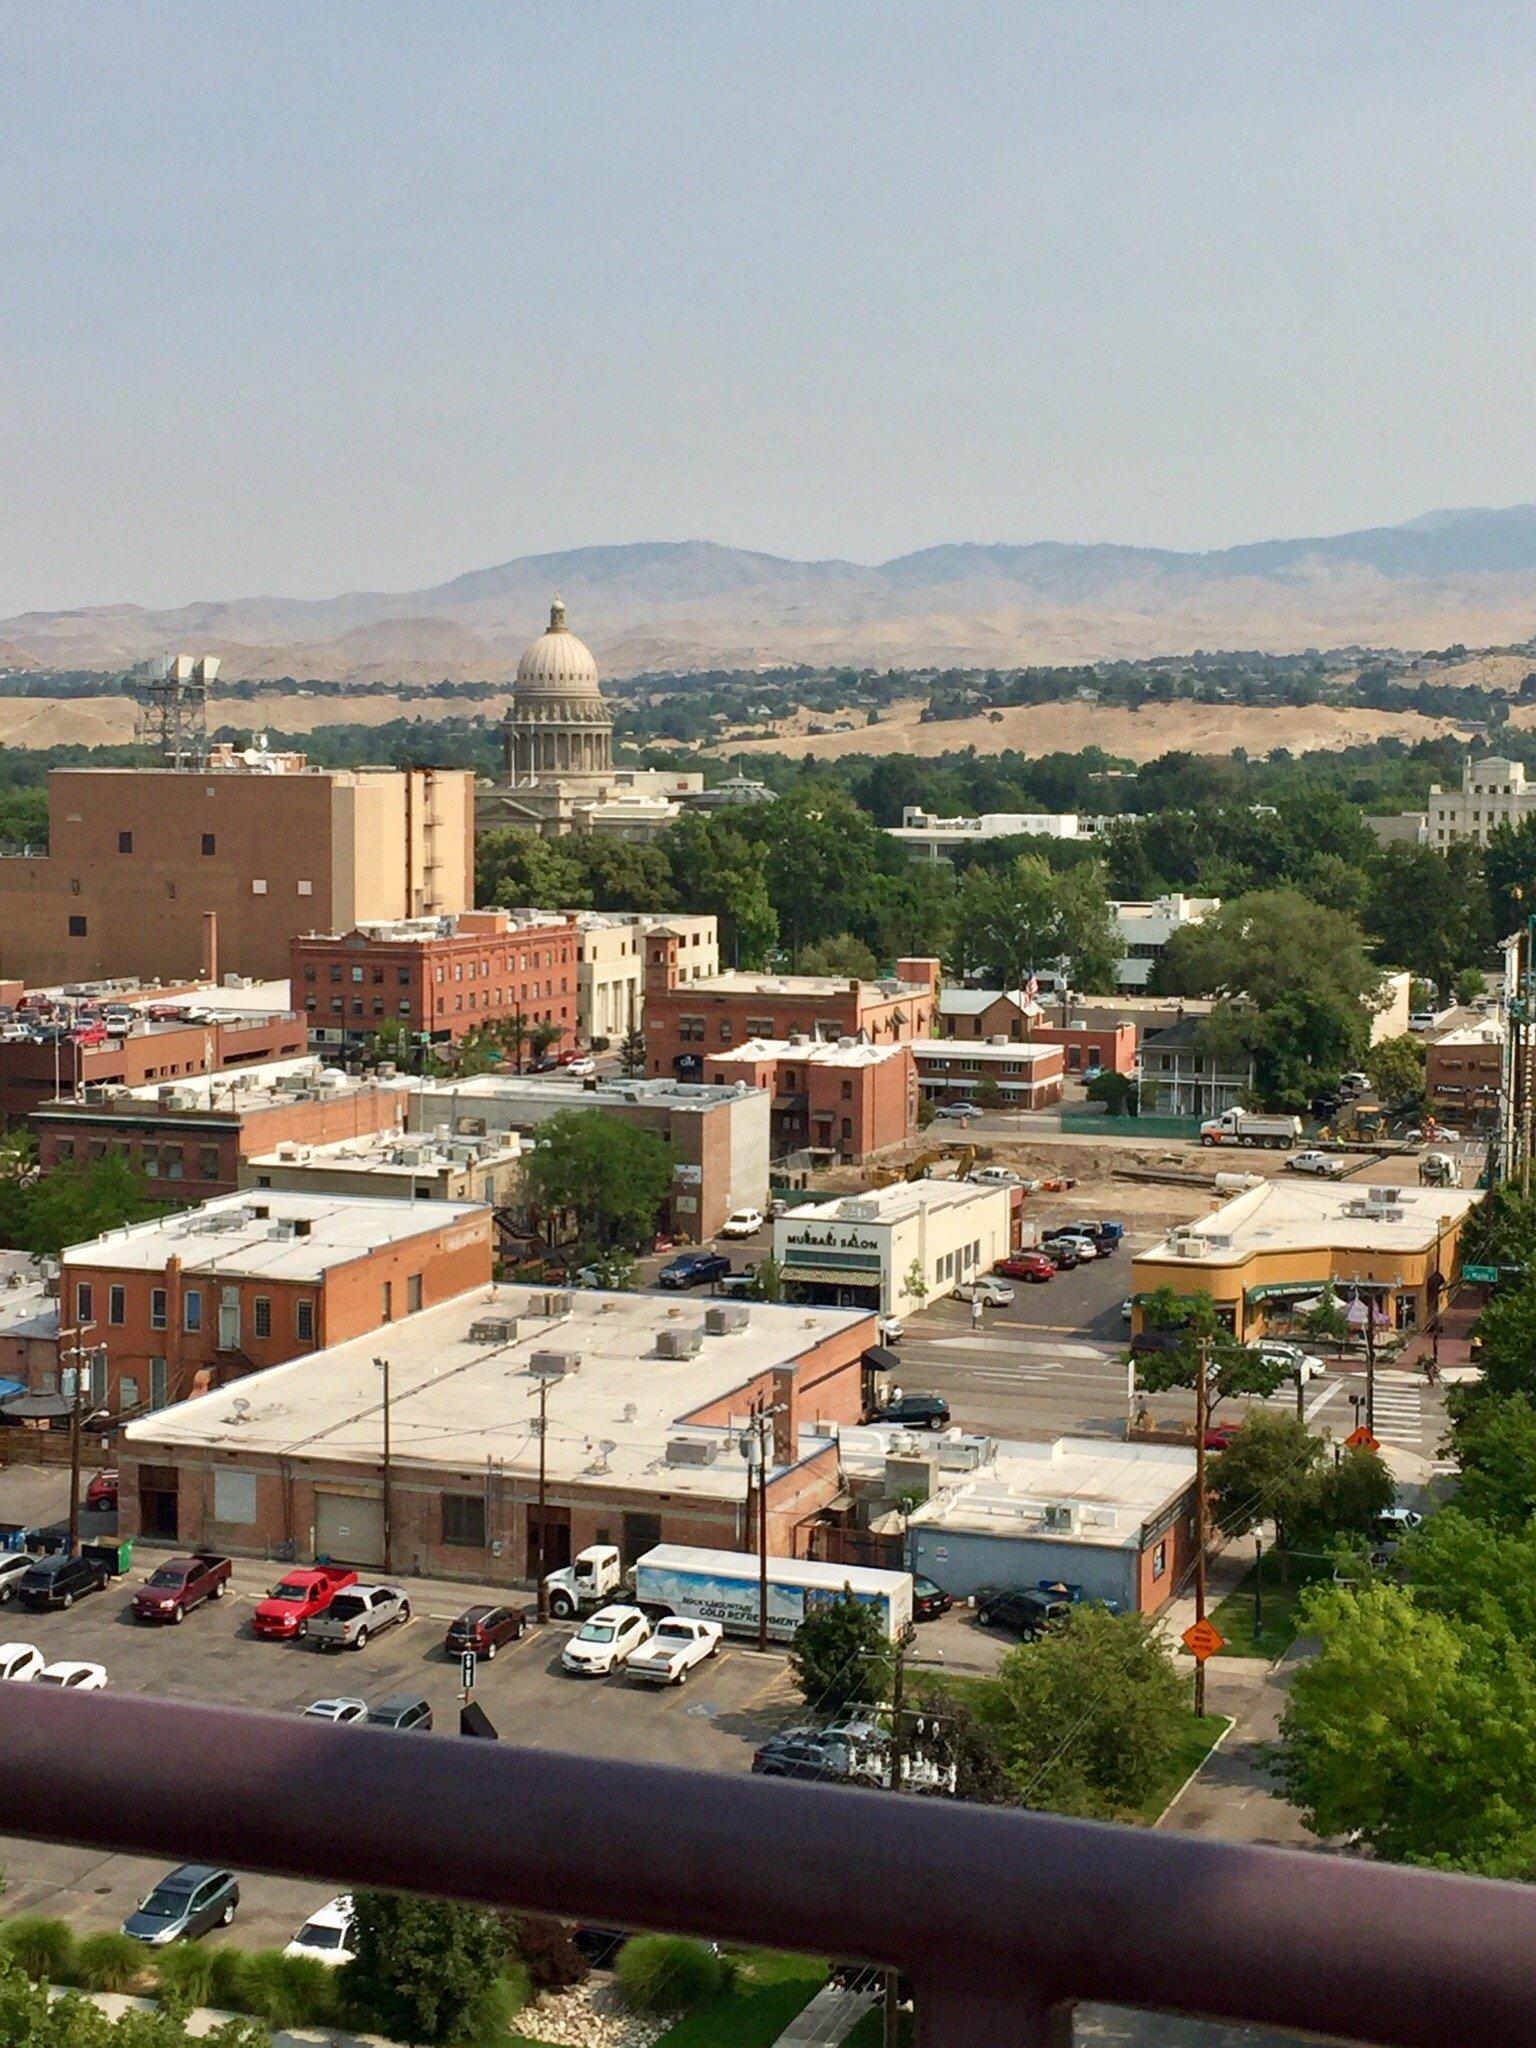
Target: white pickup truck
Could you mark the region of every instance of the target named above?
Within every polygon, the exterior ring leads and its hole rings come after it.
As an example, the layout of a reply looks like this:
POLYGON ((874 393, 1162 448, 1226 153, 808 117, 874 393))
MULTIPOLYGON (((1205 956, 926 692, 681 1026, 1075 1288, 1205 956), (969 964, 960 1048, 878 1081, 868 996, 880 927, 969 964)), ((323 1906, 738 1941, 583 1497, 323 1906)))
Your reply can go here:
POLYGON ((1234 1108, 1222 1113, 1219 1117, 1201 1122, 1200 1141, 1203 1146, 1230 1144, 1292 1149, 1302 1136, 1302 1124, 1298 1117, 1279 1114, 1266 1114, 1234 1108))
POLYGON ((658 1685, 684 1685, 692 1669, 719 1653, 723 1631, 719 1622, 673 1616, 660 1620, 648 1640, 630 1654, 625 1664, 626 1677, 658 1685))
POLYGON ((409 1623, 411 1612, 409 1602, 401 1587, 359 1584, 337 1593, 326 1608, 308 1620, 307 1631, 309 1640, 325 1651, 347 1648, 362 1650, 371 1636, 392 1625, 409 1623))

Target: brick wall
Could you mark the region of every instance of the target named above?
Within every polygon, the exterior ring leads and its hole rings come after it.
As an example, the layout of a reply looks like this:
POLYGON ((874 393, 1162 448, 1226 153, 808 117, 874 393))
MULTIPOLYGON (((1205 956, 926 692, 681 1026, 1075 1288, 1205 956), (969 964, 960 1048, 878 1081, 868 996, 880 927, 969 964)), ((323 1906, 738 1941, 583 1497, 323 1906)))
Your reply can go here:
POLYGON ((575 1043, 579 995, 579 934, 573 921, 507 931, 487 914, 474 914, 450 937, 420 939, 373 937, 365 933, 294 938, 291 950, 292 999, 301 1007, 312 1029, 339 1030, 354 1038, 368 1035, 395 1022, 442 1042, 520 1014, 530 1027, 541 1022, 558 1026, 563 1045, 575 1043))

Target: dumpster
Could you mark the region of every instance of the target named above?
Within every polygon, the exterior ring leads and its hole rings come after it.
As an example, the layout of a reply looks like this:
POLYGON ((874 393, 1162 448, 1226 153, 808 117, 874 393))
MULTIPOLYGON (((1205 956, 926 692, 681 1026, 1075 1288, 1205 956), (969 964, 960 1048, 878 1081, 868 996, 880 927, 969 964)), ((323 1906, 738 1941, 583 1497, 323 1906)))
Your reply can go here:
POLYGON ((84 1557, 105 1567, 112 1576, 122 1576, 131 1569, 133 1549, 132 1539, 113 1539, 81 1544, 81 1553, 84 1557))

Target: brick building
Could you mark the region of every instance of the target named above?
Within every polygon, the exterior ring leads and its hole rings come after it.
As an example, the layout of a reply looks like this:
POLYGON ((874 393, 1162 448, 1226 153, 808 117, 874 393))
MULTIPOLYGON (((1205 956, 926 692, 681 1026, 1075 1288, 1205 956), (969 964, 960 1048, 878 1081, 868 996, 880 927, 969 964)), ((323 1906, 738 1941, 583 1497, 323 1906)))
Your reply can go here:
POLYGON ((648 1073, 692 1081, 703 1077, 705 1057, 755 1039, 854 1039, 873 1044, 912 1041, 930 1036, 936 1022, 940 965, 936 959, 914 958, 897 961, 895 977, 875 982, 814 976, 775 976, 729 971, 684 982, 678 938, 663 929, 646 937, 644 1025, 648 1073))
POLYGON ((805 1556, 814 1524, 841 1497, 842 1471, 833 1424, 857 1424, 863 1404, 863 1354, 876 1335, 869 1315, 762 1304, 709 1304, 649 1294, 553 1293, 503 1285, 433 1307, 405 1326, 333 1347, 244 1383, 245 1414, 237 1433, 228 1428, 228 1398, 193 1401, 131 1424, 119 1442, 121 1530, 259 1556, 288 1544, 301 1557, 323 1552, 359 1566, 505 1585, 527 1582, 541 1550, 546 1571, 593 1542, 617 1544, 627 1564, 660 1541, 749 1551, 757 1540, 738 1448, 740 1426, 755 1407, 776 1408, 767 1500, 770 1551, 805 1556), (382 1380, 374 1358, 390 1358, 390 1555, 385 1543, 382 1380), (545 1511, 538 1519, 540 1389, 547 1406, 545 1511))
POLYGON ((287 975, 291 938, 320 918, 332 930, 347 931, 364 920, 454 913, 470 905, 473 885, 473 775, 466 771, 309 768, 304 757, 222 747, 198 769, 58 769, 49 775, 49 850, 45 856, 0 857, 0 973, 36 985, 123 974, 167 980, 231 970, 262 977, 287 975))
POLYGON ((775 1159, 807 1149, 832 1153, 849 1163, 905 1141, 916 1125, 918 1086, 912 1045, 901 1042, 874 1044, 845 1039, 834 1043, 801 1038, 753 1039, 728 1051, 710 1051, 705 1059, 706 1080, 717 1083, 745 1082, 768 1093, 772 1104, 771 1141, 775 1159))
POLYGON ((1059 1102, 1062 1094, 1064 1051, 1059 1044, 998 1040, 976 1043, 937 1040, 912 1047, 922 1096, 937 1105, 967 1100, 984 1102, 995 1085, 1003 1108, 1038 1109, 1059 1102))
POLYGON ((548 1025, 559 1031, 554 1043, 575 1044, 578 1020, 579 932, 572 918, 524 922, 506 910, 491 909, 435 918, 362 925, 348 932, 294 937, 290 951, 292 996, 309 1021, 311 1041, 317 1048, 360 1045, 387 1024, 404 1026, 423 1045, 448 1043, 486 1025, 521 1017, 527 1026, 548 1025))
POLYGON ((28 1119, 40 1106, 68 1095, 77 1099, 104 1088, 132 1088, 227 1072, 304 1055, 307 1035, 303 1019, 285 1008, 270 1015, 231 1016, 206 1023, 144 1021, 125 1036, 86 1046, 65 1038, 53 1044, 32 1039, 0 1040, 0 1119, 8 1127, 28 1119))
POLYGON ((1425 1044, 1425 1105, 1437 1119, 1454 1127, 1480 1131, 1492 1128, 1499 1119, 1506 1037, 1501 1022, 1491 1018, 1434 1035, 1425 1044))
POLYGON ((945 988, 939 996, 939 1031, 943 1038, 972 1042, 1006 1040, 1060 1046, 1064 1055, 1064 1071, 1071 1076, 1098 1069, 1131 1075, 1135 1069, 1139 1025, 1132 1017, 1083 1014, 1072 1004, 1063 1015, 1062 1006, 1029 1001, 1021 991, 945 988))
POLYGON ((61 1317, 93 1349, 91 1400, 123 1412, 162 1407, 309 1352, 374 1332, 491 1280, 491 1213, 488 1207, 303 1195, 277 1190, 222 1198, 194 1210, 126 1228, 64 1251, 60 1284, 61 1317))
POLYGON ((264 1066, 133 1089, 87 1087, 78 1099, 47 1103, 32 1116, 43 1170, 114 1153, 130 1160, 167 1198, 190 1204, 236 1191, 241 1182, 241 1161, 288 1144, 320 1145, 403 1127, 408 1084, 402 1080, 353 1079, 310 1056, 264 1066))

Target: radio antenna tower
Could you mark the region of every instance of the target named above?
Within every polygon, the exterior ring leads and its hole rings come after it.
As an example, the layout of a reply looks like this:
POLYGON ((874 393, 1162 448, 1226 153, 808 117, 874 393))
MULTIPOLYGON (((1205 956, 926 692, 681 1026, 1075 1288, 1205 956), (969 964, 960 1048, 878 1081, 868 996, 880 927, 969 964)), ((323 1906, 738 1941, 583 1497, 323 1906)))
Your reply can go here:
POLYGON ((158 752, 164 764, 175 769, 205 766, 208 754, 207 712, 209 695, 220 667, 219 659, 181 654, 143 665, 128 676, 125 685, 142 703, 135 727, 135 738, 158 752))

